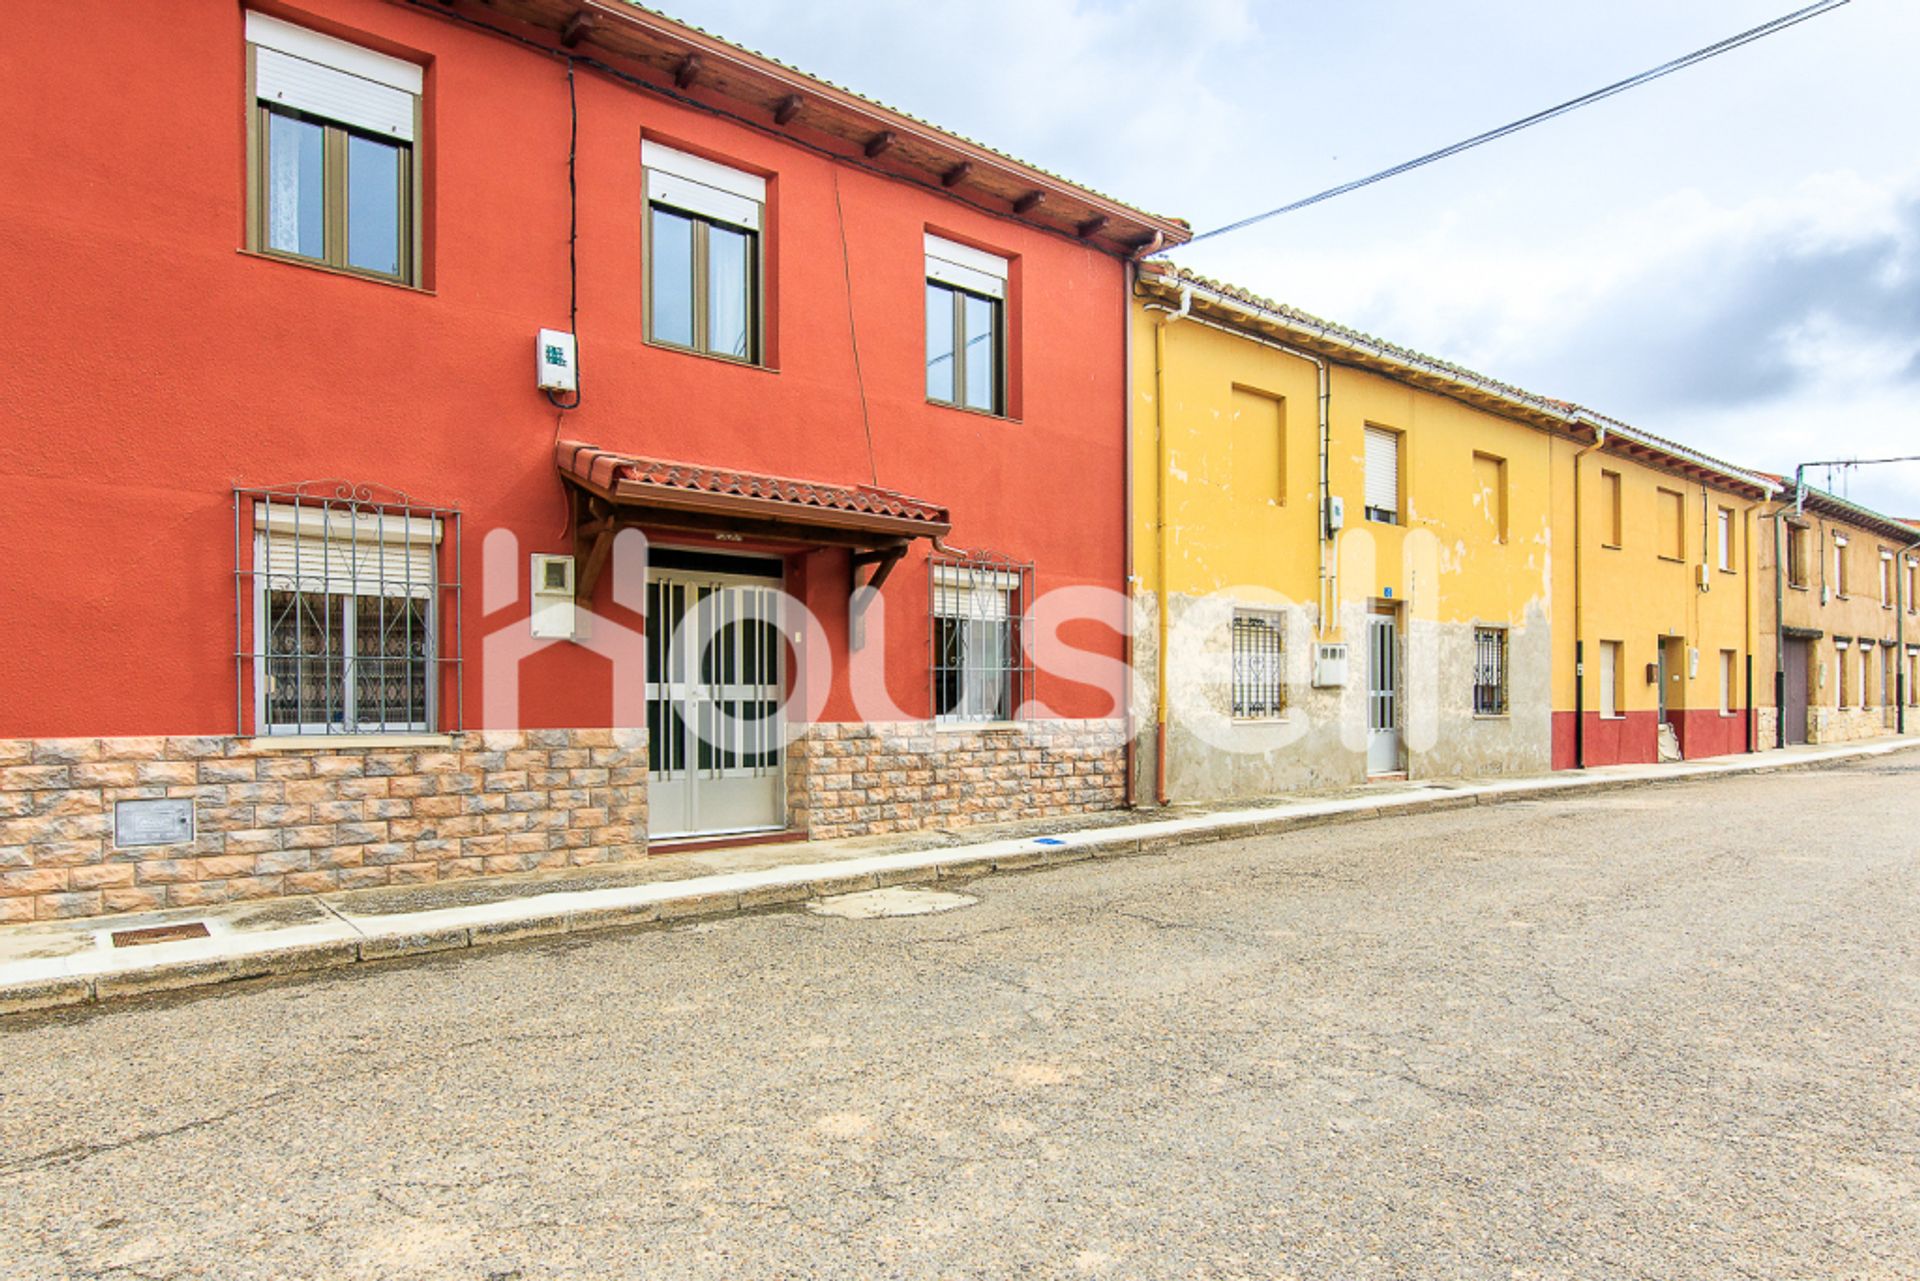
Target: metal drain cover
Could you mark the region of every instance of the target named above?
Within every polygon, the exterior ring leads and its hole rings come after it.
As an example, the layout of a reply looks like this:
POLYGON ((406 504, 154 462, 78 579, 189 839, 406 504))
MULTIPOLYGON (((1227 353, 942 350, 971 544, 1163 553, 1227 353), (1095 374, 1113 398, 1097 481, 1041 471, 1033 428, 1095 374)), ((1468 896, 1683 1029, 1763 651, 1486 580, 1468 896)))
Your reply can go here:
POLYGON ((972 895, 913 887, 889 887, 880 889, 833 896, 810 901, 807 908, 815 914, 847 919, 871 919, 932 914, 970 906, 979 901, 972 895))
POLYGON ((124 947, 155 944, 174 941, 210 937, 210 932, 203 922, 190 922, 116 931, 109 936, 114 947, 124 947))

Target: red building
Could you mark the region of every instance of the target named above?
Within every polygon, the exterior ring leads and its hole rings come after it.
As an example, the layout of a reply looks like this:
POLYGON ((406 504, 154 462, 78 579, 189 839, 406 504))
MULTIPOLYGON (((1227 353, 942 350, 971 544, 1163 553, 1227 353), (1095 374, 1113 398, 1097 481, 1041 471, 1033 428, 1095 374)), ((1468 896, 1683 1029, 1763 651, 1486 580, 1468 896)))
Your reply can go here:
MULTIPOLYGON (((1121 803, 1124 711, 1110 692, 1051 672, 1033 604, 1056 586, 1125 587, 1125 348, 1129 260, 1186 230, 653 14, 604 0, 312 0, 304 6, 29 0, 10 9, 0 77, 0 270, 7 282, 0 519, 7 593, 0 631, 0 923, 634 858, 654 839, 752 831, 839 834, 978 819, 1017 796, 1027 814, 1121 803), (668 625, 703 600, 719 619, 718 643, 693 656, 668 625), (770 610, 782 588, 812 616, 770 610)), ((1122 663, 1121 635, 1081 623, 1060 644, 1122 663)))

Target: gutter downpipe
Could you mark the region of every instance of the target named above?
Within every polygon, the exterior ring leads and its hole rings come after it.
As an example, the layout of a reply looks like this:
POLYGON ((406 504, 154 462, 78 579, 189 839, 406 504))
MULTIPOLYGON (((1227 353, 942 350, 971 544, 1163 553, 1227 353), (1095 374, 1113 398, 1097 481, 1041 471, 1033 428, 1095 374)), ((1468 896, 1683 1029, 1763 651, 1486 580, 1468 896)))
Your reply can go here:
POLYGON ((1168 694, 1168 652, 1170 621, 1169 586, 1169 553, 1167 533, 1167 480, 1169 459, 1166 402, 1166 330, 1191 314, 1193 291, 1191 286, 1182 286, 1180 308, 1163 312, 1155 327, 1155 397, 1156 497, 1155 526, 1157 590, 1157 628, 1155 734, 1155 804, 1164 807, 1169 801, 1167 778, 1168 694))
POLYGON ((1607 425, 1576 414, 1567 420, 1572 426, 1586 425, 1595 432, 1593 443, 1576 450, 1573 460, 1574 528, 1573 533, 1575 684, 1574 696, 1576 769, 1585 770, 1584 659, 1582 545, 1581 459, 1590 453, 1603 448, 1610 432, 1607 425))
POLYGON ((1771 523, 1775 567, 1774 614, 1774 635, 1775 661, 1773 681, 1776 716, 1775 749, 1785 748, 1785 714, 1786 686, 1784 656, 1784 559, 1782 543, 1783 518, 1790 509, 1799 515, 1801 495, 1796 478, 1796 502, 1784 504, 1762 517, 1771 523))
POLYGON ((1920 551, 1920 540, 1905 547, 1896 557, 1895 570, 1899 602, 1896 612, 1896 636, 1897 640, 1896 667, 1897 710, 1896 729, 1901 736, 1907 734, 1907 708, 1911 695, 1908 685, 1908 676, 1911 660, 1907 652, 1904 620, 1912 602, 1908 597, 1907 559, 1920 551))

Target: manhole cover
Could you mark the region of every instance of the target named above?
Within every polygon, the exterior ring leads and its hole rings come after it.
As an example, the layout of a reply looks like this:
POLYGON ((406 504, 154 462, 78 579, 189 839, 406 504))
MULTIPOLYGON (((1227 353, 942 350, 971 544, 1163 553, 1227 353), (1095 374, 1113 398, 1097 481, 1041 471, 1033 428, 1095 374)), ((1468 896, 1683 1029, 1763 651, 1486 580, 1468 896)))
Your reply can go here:
POLYGON ((972 905, 979 900, 970 895, 911 887, 889 887, 881 889, 833 896, 808 902, 808 908, 814 914, 849 919, 870 919, 929 914, 948 911, 972 905))

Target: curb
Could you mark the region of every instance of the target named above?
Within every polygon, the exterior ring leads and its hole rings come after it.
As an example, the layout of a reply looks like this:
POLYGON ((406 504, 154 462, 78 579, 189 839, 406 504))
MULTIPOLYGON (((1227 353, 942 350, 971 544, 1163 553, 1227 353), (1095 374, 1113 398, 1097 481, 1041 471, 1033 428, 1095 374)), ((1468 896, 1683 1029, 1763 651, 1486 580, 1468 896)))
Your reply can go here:
POLYGON ((141 965, 120 965, 125 954, 87 953, 13 966, 29 975, 0 985, 0 1016, 99 1004, 126 997, 324 970, 522 940, 731 916, 842 894, 919 881, 962 880, 1097 859, 1119 858, 1321 827, 1579 794, 1586 795, 1740 775, 1801 771, 1918 748, 1920 743, 1904 740, 1836 751, 1810 759, 1671 766, 1673 772, 1648 777, 1548 776, 1463 787, 1454 792, 1400 794, 1303 803, 1284 812, 1234 811, 942 849, 923 850, 599 890, 562 891, 484 904, 367 918, 342 917, 329 924, 154 945, 142 950, 141 965))

